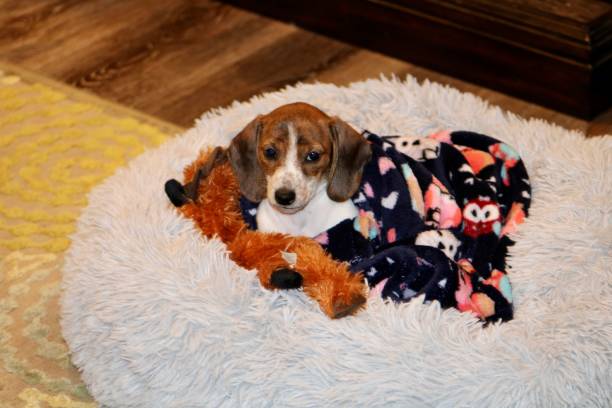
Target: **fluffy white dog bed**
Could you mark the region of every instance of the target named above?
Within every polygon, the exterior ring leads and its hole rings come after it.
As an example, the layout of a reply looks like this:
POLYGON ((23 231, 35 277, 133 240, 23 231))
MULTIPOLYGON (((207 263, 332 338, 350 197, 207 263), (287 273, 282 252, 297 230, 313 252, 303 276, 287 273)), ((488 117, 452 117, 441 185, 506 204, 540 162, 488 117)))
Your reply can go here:
POLYGON ((63 332, 90 392, 101 403, 108 406, 179 407, 202 406, 286 407, 365 406, 514 407, 611 406, 612 266, 612 137, 585 139, 580 135, 540 121, 526 121, 491 107, 476 97, 431 83, 420 85, 411 77, 406 81, 372 80, 341 88, 330 85, 302 85, 206 114, 193 129, 136 159, 90 193, 88 208, 82 214, 64 267, 63 332), (162 190, 167 178, 180 178, 183 169, 204 145, 226 144, 255 114, 264 113, 284 103, 300 100, 310 102, 360 128, 379 133, 424 135, 443 128, 479 131, 509 143, 521 153, 534 184, 531 216, 520 229, 517 245, 510 250, 510 276, 514 290, 516 313, 513 322, 483 328, 472 316, 453 310, 441 310, 437 303, 426 305, 416 300, 402 306, 371 299, 365 313, 332 322, 302 292, 268 292, 261 288, 253 272, 244 270, 229 261, 222 242, 203 239, 190 221, 179 217, 162 190))

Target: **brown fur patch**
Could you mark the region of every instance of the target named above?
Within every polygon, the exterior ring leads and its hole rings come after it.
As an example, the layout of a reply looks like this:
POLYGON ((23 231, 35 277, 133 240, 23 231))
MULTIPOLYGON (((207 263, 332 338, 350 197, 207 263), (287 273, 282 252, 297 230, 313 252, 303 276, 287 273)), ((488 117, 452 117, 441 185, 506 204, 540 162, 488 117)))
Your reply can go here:
POLYGON ((261 118, 262 130, 259 140, 258 157, 266 175, 271 175, 280 166, 284 163, 286 154, 288 150, 289 134, 289 123, 293 126, 298 136, 298 155, 300 159, 303 172, 308 176, 320 178, 326 177, 328 172, 331 161, 332 148, 331 135, 329 129, 330 117, 315 107, 304 103, 299 102, 279 107, 261 118), (264 150, 272 145, 277 151, 278 155, 275 160, 269 160, 264 155, 264 150), (319 161, 313 163, 305 162, 306 155, 313 150, 318 152, 321 156, 319 161))

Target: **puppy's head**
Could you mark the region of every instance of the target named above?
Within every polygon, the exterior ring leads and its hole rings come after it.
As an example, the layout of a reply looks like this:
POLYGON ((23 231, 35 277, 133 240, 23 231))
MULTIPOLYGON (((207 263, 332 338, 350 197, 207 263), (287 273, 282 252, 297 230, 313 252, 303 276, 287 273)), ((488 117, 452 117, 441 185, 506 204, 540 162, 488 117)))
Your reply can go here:
POLYGON ((252 201, 258 202, 265 198, 279 211, 285 213, 294 213, 304 208, 316 193, 324 189, 332 200, 341 202, 349 199, 358 190, 364 165, 371 156, 370 147, 366 140, 346 123, 335 117, 330 117, 315 107, 304 103, 294 103, 282 106, 265 115, 260 115, 247 125, 233 140, 229 149, 230 162, 239 181, 242 194, 252 201))

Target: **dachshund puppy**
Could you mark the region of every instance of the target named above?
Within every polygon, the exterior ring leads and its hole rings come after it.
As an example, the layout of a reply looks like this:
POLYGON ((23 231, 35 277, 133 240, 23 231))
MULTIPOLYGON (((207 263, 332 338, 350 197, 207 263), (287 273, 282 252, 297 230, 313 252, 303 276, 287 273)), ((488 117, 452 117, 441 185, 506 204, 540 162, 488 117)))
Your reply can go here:
POLYGON ((352 219, 358 215, 358 211, 350 199, 359 187, 364 166, 371 156, 370 146, 364 138, 346 123, 336 117, 330 117, 314 106, 304 103, 293 103, 280 107, 265 115, 260 115, 245 127, 233 140, 228 150, 228 158, 239 182, 241 193, 250 200, 259 203, 256 218, 259 230, 266 232, 275 232, 312 237, 332 227, 344 219, 352 219))
MULTIPOLYGON (((371 157, 370 143, 345 122, 335 117, 330 117, 315 107, 305 103, 295 103, 282 106, 265 115, 258 116, 245 127, 232 141, 227 150, 217 146, 198 168, 190 182, 184 186, 174 179, 167 181, 165 190, 172 203, 178 207, 197 201, 201 181, 206 179, 214 168, 228 161, 237 180, 241 194, 251 201, 259 204, 256 217, 258 229, 265 233, 281 233, 296 236, 314 237, 346 219, 352 219, 358 215, 357 209, 350 199, 359 188, 364 166, 371 157)), ((302 287, 303 277, 291 268, 280 268, 271 274, 270 285, 277 288, 288 289, 302 287)), ((361 305, 365 300, 357 296, 358 300, 332 307, 334 315, 340 315, 361 305)))

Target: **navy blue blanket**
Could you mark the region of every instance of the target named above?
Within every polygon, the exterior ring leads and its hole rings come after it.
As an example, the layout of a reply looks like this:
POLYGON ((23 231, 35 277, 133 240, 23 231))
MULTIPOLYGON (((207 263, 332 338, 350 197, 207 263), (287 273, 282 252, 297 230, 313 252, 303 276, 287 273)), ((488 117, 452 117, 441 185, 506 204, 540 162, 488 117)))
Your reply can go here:
MULTIPOLYGON (((455 307, 489 321, 511 319, 513 314, 511 288, 506 272, 505 260, 508 247, 513 244, 508 236, 527 215, 531 194, 528 176, 520 157, 511 147, 485 135, 461 131, 442 131, 428 137, 396 136, 380 137, 368 132, 363 133, 372 146, 372 159, 366 164, 360 188, 352 199, 359 211, 359 217, 342 222, 315 238, 336 260, 350 262, 352 272, 362 271, 371 289, 370 294, 402 303, 422 294, 429 301, 438 300, 443 307, 455 307)), ((243 216, 250 228, 256 229, 256 205, 242 197, 241 204, 243 216)))

